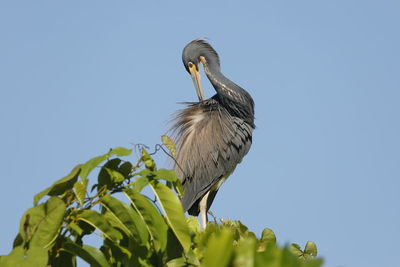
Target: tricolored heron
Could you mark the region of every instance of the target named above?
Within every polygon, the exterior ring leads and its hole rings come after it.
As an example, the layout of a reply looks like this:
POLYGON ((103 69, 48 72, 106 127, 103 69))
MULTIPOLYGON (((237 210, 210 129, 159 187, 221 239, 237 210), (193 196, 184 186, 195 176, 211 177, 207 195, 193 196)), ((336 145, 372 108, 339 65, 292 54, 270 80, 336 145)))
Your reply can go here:
POLYGON ((177 145, 177 154, 175 168, 177 175, 181 177, 184 192, 182 203, 184 210, 196 217, 200 212, 203 229, 207 222, 207 213, 220 187, 232 172, 249 150, 252 142, 252 132, 255 127, 254 120, 254 102, 249 93, 223 75, 220 70, 220 62, 218 54, 205 40, 198 39, 191 42, 184 48, 182 56, 184 66, 192 77, 200 102, 192 102, 184 109, 179 112, 174 127, 174 139, 177 145), (200 80, 200 63, 202 63, 205 73, 216 91, 215 95, 205 101, 200 80))

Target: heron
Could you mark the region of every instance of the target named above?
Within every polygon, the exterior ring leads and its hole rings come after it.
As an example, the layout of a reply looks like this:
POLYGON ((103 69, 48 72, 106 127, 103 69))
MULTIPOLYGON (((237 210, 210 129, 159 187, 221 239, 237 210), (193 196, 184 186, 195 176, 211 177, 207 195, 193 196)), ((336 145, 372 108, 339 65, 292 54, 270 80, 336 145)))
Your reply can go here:
POLYGON ((181 180, 183 188, 182 206, 191 216, 200 216, 203 230, 208 222, 208 211, 219 189, 250 149, 252 142, 252 132, 255 127, 254 120, 254 101, 248 92, 227 78, 221 73, 219 56, 212 46, 204 39, 195 39, 183 48, 182 58, 185 69, 191 75, 199 102, 186 102, 187 107, 178 112, 172 127, 177 150, 174 169, 181 180), (202 64, 205 73, 217 93, 209 99, 205 99, 201 85, 200 64, 202 64))

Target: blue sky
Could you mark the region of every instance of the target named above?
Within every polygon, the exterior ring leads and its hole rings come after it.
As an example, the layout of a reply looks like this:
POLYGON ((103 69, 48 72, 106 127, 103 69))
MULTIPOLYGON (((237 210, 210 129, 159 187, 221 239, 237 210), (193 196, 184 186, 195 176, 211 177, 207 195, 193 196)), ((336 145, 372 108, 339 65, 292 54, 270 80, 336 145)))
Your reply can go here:
MULTIPOLYGON (((196 94, 190 78, 181 64, 181 50, 190 40, 206 36, 220 55, 223 73, 251 93, 256 103, 256 126, 252 149, 220 191, 211 209, 218 218, 239 219, 258 235, 264 227, 274 229, 280 243, 315 241, 328 267, 361 266, 392 266, 397 261, 400 218, 400 124, 400 54, 399 15, 400 5, 398 1, 248 1, 177 1, 168 3, 159 1, 49 1, 0 1, 0 96, 1 149, 0 160, 2 188, 0 196, 0 209, 3 214, 0 231, 0 254, 9 253, 22 213, 32 205, 33 195, 68 173, 72 167, 113 147, 142 143, 153 147, 168 128, 168 121, 174 112, 183 107, 177 102, 196 101, 196 94)), ((203 85, 208 98, 215 93, 203 76, 203 85)), ((167 158, 159 156, 159 165, 166 166, 167 158)))

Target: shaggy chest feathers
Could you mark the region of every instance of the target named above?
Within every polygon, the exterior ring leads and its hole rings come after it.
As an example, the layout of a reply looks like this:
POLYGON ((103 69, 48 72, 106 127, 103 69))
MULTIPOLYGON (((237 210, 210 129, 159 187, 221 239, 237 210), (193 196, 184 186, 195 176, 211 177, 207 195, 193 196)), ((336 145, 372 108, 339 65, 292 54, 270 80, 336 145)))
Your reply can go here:
POLYGON ((254 126, 242 119, 231 114, 214 99, 209 99, 201 102, 190 103, 189 106, 178 114, 178 119, 173 127, 174 131, 174 139, 177 143, 177 155, 175 169, 177 174, 182 180, 184 195, 182 202, 185 210, 190 209, 195 203, 199 199, 211 189, 216 191, 223 182, 249 150, 252 142, 252 133, 254 126))

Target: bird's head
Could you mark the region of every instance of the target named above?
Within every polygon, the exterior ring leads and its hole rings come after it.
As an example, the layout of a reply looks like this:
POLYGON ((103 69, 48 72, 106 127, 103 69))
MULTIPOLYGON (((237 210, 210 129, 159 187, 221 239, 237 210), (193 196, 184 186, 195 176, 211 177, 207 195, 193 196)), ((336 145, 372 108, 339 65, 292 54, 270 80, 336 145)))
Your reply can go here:
POLYGON ((219 69, 220 64, 218 55, 216 51, 203 39, 196 39, 186 45, 183 51, 182 56, 183 63, 186 69, 191 76, 197 92, 199 100, 200 101, 204 100, 204 97, 201 85, 200 70, 199 71, 200 62, 209 66, 215 68, 219 69))

